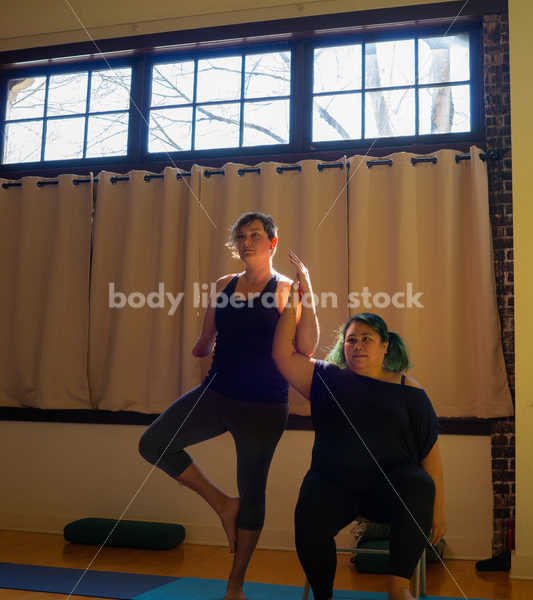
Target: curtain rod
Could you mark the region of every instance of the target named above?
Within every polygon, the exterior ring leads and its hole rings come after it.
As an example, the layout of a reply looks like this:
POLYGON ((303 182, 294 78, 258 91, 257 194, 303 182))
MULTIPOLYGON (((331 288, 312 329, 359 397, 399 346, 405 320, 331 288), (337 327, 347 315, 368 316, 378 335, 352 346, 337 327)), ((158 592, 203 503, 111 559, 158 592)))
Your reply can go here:
MULTIPOLYGON (((377 159, 365 161, 367 168, 371 168, 375 166, 393 166, 393 159, 377 159)), ((416 166, 419 163, 429 163, 436 164, 439 159, 435 156, 430 156, 426 157, 412 157, 410 160, 412 166, 416 166)), ((302 171, 302 165, 286 165, 276 167, 276 173, 280 175, 286 171, 302 171)), ((335 168, 343 168, 345 163, 340 162, 336 163, 317 163, 317 170, 321 172, 326 169, 335 168)), ((490 151, 479 155, 481 161, 500 159, 500 154, 496 151, 490 151)), ((251 167, 247 168, 239 168, 238 175, 242 177, 248 173, 254 173, 261 174, 261 169, 258 167, 251 167)), ((206 170, 202 173, 206 179, 214 175, 225 175, 224 169, 206 170)), ((96 177, 91 180, 90 178, 83 179, 79 178, 72 181, 73 185, 77 185, 91 182, 98 183, 99 179, 96 177)), ((1 186, 4 190, 13 187, 22 187, 22 181, 14 182, 3 182, 1 186)), ((147 184, 153 179, 160 179, 164 178, 164 174, 146 174, 143 179, 147 184)), ((57 180, 43 180, 37 182, 37 187, 43 187, 49 185, 56 185, 60 182, 57 180)), ((130 181, 130 176, 111 176, 110 181, 113 185, 120 181, 130 181)), ((470 154, 455 154, 455 160, 457 164, 465 160, 471 160, 470 154)), ((190 177, 192 173, 188 172, 180 172, 176 174, 176 178, 179 182, 185 177, 190 177)), ((350 168, 350 162, 347 162, 345 167, 350 168)))

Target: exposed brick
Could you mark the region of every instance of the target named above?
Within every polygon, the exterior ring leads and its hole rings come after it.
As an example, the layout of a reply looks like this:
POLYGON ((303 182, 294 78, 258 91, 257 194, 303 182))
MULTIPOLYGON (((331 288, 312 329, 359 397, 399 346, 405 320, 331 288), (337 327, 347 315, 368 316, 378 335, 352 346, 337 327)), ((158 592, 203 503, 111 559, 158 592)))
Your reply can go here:
POLYGON ((507 445, 507 438, 503 433, 501 434, 497 434, 492 437, 492 443, 493 447, 497 447, 499 446, 503 447, 507 445))
POLYGON ((492 462, 492 470, 494 471, 498 471, 502 472, 506 470, 508 467, 508 461, 505 459, 493 459, 492 462))
POLYGON ((513 458, 515 454, 514 453, 514 447, 495 447, 493 446, 491 450, 492 456, 493 459, 506 458, 513 458))
POLYGON ((494 494, 494 508, 506 508, 507 504, 504 497, 498 494, 494 494))
MULTIPOLYGON (((514 277, 512 176, 510 94, 509 73, 508 17, 506 13, 483 16, 484 69, 485 137, 487 150, 498 150, 501 159, 486 161, 489 185, 489 209, 492 228, 497 299, 502 335, 502 343, 511 394, 514 394, 514 277)), ((506 548, 507 522, 514 514, 515 491, 514 434, 514 418, 499 419, 493 426, 491 438, 492 474, 494 502, 492 551, 495 555, 506 548)))
POLYGON ((496 494, 503 495, 507 495, 512 492, 511 491, 511 484, 507 483, 498 483, 493 485, 493 489, 495 496, 496 494))
POLYGON ((496 481, 503 482, 511 482, 515 480, 515 472, 513 471, 509 471, 505 470, 507 471, 499 471, 498 474, 498 478, 494 480, 496 481))

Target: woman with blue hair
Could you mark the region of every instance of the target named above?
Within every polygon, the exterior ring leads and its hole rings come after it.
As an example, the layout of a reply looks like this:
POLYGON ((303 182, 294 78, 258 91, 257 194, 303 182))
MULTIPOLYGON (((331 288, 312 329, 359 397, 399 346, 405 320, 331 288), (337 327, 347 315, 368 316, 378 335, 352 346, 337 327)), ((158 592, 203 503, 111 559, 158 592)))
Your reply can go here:
POLYGON ((295 532, 297 552, 316 600, 332 599, 336 560, 335 535, 360 514, 373 521, 391 523, 389 600, 413 600, 408 585, 427 540, 434 544, 445 534, 446 526, 443 505, 442 467, 437 437, 439 429, 437 418, 427 395, 417 382, 403 373, 410 365, 406 347, 398 334, 389 331, 383 319, 372 313, 360 313, 349 319, 342 329, 334 348, 325 361, 303 356, 293 345, 297 324, 296 314, 308 277, 294 284, 292 294, 278 323, 273 344, 273 357, 281 374, 310 402, 315 435, 311 466, 303 481, 295 513, 295 532))

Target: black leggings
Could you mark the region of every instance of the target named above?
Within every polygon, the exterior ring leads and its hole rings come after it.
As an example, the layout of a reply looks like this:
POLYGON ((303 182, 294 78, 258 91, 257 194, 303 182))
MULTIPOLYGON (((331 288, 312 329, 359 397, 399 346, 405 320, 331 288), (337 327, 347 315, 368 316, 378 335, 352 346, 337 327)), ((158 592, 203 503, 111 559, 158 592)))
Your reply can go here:
POLYGON ((228 431, 232 434, 236 445, 237 463, 237 482, 240 498, 240 509, 237 524, 240 529, 259 530, 263 527, 265 512, 265 491, 269 467, 277 444, 286 426, 288 411, 288 403, 272 403, 236 400, 200 385, 179 398, 154 421, 140 439, 139 450, 142 456, 174 478, 178 477, 193 461, 183 448, 214 437, 228 431))
POLYGON ((401 466, 386 474, 413 516, 409 514, 388 482, 383 477, 370 489, 361 494, 360 482, 355 490, 312 470, 307 473, 301 488, 295 514, 295 525, 296 547, 298 555, 316 600, 326 600, 332 597, 333 583, 336 567, 336 549, 334 536, 360 514, 373 521, 391 523, 390 548, 390 574, 410 579, 425 545, 425 538, 418 526, 427 535, 431 529, 435 488, 432 478, 420 466, 407 464, 401 466))

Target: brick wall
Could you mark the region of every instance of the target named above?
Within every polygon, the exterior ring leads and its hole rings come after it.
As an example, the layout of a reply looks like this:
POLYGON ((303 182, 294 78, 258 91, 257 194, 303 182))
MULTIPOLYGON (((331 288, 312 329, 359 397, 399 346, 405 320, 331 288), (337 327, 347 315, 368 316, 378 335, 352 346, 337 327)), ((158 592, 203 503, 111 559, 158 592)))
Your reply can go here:
MULTIPOLYGON (((497 157, 487 162, 489 182, 489 198, 494 248, 494 258, 498 308, 500 317, 504 355, 511 392, 514 397, 514 307, 513 267, 512 165, 511 146, 508 17, 504 14, 485 15, 483 24, 484 60, 484 87, 486 122, 486 149, 498 152, 497 157)), ((491 434, 492 458, 492 474, 494 499, 493 555, 506 549, 507 526, 509 519, 514 517, 515 493, 515 469, 514 418, 497 420, 491 434)))

